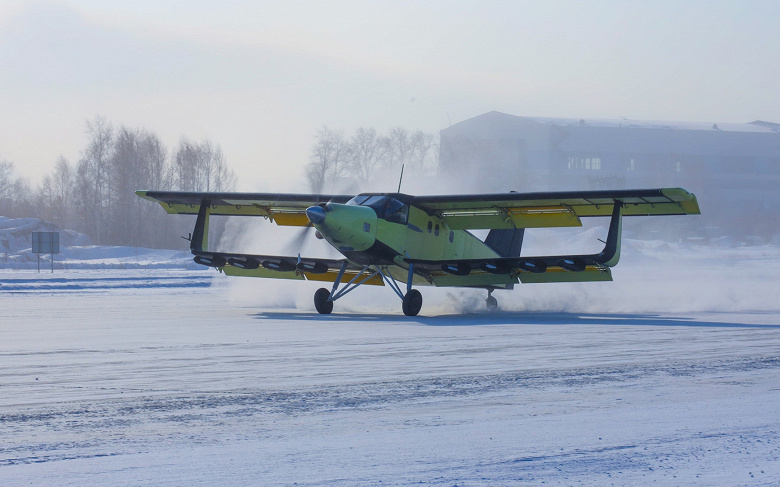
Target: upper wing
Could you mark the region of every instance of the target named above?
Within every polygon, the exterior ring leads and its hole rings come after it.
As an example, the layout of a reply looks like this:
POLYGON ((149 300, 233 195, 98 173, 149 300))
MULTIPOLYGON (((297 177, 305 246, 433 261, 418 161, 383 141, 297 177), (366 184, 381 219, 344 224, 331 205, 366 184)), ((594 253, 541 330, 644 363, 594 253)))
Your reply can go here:
POLYGON ((351 199, 350 195, 250 193, 171 192, 164 191, 136 191, 137 195, 150 201, 158 202, 169 214, 198 214, 201 205, 205 200, 211 207, 210 215, 263 216, 280 225, 307 226, 309 222, 305 214, 305 209, 311 206, 328 202, 344 203, 351 199))
POLYGON ((701 214, 695 195, 681 188, 664 188, 657 189, 559 192, 484 194, 428 196, 420 196, 412 198, 412 204, 443 219, 450 229, 497 229, 581 226, 580 217, 609 216, 616 201, 623 203, 623 216, 701 214))

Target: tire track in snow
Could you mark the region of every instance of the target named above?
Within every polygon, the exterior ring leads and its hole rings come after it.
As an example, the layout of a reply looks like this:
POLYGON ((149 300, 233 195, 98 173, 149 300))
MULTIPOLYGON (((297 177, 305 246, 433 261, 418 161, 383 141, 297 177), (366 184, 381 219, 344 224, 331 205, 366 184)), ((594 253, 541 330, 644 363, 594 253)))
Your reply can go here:
MULTIPOLYGON (((18 412, 0 414, 4 440, 0 450, 0 466, 73 459, 74 455, 101 456, 135 452, 154 441, 177 441, 185 435, 191 441, 209 442, 222 428, 239 429, 253 419, 253 427, 263 429, 263 424, 277 419, 316 414, 322 415, 345 410, 390 408, 399 404, 411 404, 458 398, 478 398, 494 394, 520 394, 528 390, 575 392, 590 388, 619 384, 646 384, 659 376, 675 378, 772 370, 780 368, 780 357, 768 356, 754 358, 645 364, 491 374, 417 378, 404 381, 378 381, 285 390, 239 390, 190 393, 105 401, 50 404, 18 412), (30 439, 53 435, 70 439, 53 443, 38 442, 30 443, 30 439)), ((517 462, 530 461, 545 463, 546 459, 518 458, 517 462)), ((587 452, 575 452, 571 459, 587 458, 587 452)), ((625 450, 637 445, 624 445, 625 450)), ((590 454, 604 457, 597 451, 590 454)))

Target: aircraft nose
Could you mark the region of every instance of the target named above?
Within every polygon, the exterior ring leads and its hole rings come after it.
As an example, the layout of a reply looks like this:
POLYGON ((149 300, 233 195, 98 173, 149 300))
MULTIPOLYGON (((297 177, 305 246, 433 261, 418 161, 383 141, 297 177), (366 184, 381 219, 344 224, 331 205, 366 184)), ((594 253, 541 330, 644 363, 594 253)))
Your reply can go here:
POLYGON ((319 206, 312 206, 307 208, 305 212, 307 217, 312 223, 316 224, 320 224, 324 222, 326 218, 325 210, 319 206))

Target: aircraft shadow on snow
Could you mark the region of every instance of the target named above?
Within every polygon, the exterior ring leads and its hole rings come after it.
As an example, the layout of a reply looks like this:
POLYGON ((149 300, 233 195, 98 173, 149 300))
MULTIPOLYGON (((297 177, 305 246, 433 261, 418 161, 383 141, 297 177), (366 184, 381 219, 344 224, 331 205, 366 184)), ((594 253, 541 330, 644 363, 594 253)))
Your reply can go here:
MULTIPOLYGON (((720 328, 767 328, 780 329, 780 325, 772 325, 725 321, 709 321, 683 316, 665 315, 650 313, 582 313, 560 312, 520 312, 514 311, 478 312, 408 317, 377 313, 351 313, 323 315, 317 313, 304 311, 283 311, 264 311, 253 315, 257 319, 266 319, 329 322, 360 322, 364 323, 393 321, 399 323, 411 322, 431 326, 470 326, 493 325, 586 325, 619 326, 705 327, 720 328)), ((762 314, 754 312, 745 314, 762 314)))

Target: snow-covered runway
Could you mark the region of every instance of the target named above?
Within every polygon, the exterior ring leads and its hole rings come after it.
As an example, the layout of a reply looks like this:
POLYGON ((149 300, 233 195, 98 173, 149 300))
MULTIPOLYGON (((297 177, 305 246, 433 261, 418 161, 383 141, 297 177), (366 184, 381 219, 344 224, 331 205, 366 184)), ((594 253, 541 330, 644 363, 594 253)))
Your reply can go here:
MULTIPOLYGON (((306 309, 261 309, 225 298, 227 288, 202 286, 211 274, 159 271, 135 278, 139 286, 89 286, 82 275, 81 287, 40 286, 37 275, 3 283, 21 288, 0 295, 0 477, 3 485, 498 485, 649 485, 776 485, 780 480, 780 313, 562 313, 522 312, 446 314, 435 312, 411 319, 391 313, 337 313, 324 317, 306 309)), ((120 282, 122 272, 92 278, 120 282)))

